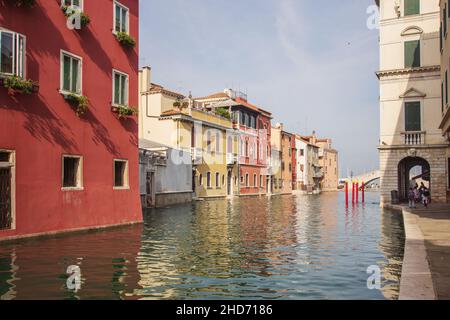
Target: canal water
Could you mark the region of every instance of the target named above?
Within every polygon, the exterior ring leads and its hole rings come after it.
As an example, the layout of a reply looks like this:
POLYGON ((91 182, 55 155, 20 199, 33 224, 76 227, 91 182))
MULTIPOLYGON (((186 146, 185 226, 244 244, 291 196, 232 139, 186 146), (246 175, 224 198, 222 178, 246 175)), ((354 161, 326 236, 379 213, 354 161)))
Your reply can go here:
POLYGON ((286 196, 269 198, 250 198, 197 202, 193 204, 149 211, 145 213, 145 224, 74 235, 0 244, 0 299, 397 299, 404 247, 403 221, 400 215, 379 208, 379 194, 367 193, 366 203, 346 209, 342 193, 331 193, 318 196, 286 196), (67 268, 73 265, 79 266, 81 273, 81 289, 76 292, 67 289, 67 268), (369 290, 367 284, 369 266, 378 266, 381 271, 381 289, 369 290))

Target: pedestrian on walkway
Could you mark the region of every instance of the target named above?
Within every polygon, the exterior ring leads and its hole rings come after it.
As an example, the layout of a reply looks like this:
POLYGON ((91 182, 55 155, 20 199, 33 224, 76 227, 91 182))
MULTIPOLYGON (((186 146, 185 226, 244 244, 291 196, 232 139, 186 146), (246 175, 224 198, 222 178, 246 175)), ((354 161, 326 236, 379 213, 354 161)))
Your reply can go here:
POLYGON ((431 195, 429 189, 425 187, 423 190, 422 195, 423 199, 423 203, 426 208, 428 207, 428 206, 431 202, 431 195))
POLYGON ((415 199, 415 193, 413 188, 410 188, 408 193, 409 207, 410 208, 416 208, 415 199))

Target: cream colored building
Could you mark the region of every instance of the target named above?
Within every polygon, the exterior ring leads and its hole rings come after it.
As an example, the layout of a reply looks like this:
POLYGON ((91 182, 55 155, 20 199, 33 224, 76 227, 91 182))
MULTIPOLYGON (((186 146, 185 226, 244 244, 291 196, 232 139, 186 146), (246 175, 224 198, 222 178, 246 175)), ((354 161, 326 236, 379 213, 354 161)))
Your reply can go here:
POLYGON ((380 143, 381 201, 382 205, 391 201, 391 191, 398 191, 400 200, 406 200, 408 188, 413 184, 415 179, 424 179, 431 190, 432 196, 435 202, 445 202, 447 194, 446 161, 448 142, 443 136, 439 127, 442 119, 441 104, 441 82, 439 44, 439 0, 378 0, 380 11, 380 68, 377 74, 380 81, 380 143))
MULTIPOLYGON (((166 175, 173 181, 178 181, 175 186, 182 186, 187 178, 191 187, 190 194, 195 198, 221 198, 234 196, 239 194, 239 186, 237 158, 238 150, 238 139, 231 120, 201 107, 191 98, 164 88, 151 82, 151 70, 148 66, 140 70, 141 96, 139 114, 139 127, 140 139, 164 145, 175 150, 172 154, 173 170, 166 175), (190 166, 191 172, 187 175, 184 168, 190 166)), ((180 198, 178 202, 185 202, 184 190, 174 190, 170 192, 164 191, 172 198, 180 198)))
POLYGON ((314 132, 312 136, 303 136, 297 135, 295 136, 296 142, 297 162, 296 167, 297 175, 297 190, 307 193, 316 193, 320 192, 320 185, 323 178, 323 171, 319 161, 319 148, 316 144, 317 140, 314 132))
POLYGON ((339 166, 338 157, 338 151, 332 148, 332 140, 327 138, 328 139, 317 139, 317 145, 320 149, 319 150, 319 164, 322 168, 324 176, 323 180, 321 182, 321 190, 327 192, 334 191, 338 190, 339 179, 339 175, 338 164, 339 166))
MULTIPOLYGON (((449 0, 440 0, 441 32, 440 31, 441 38, 441 87, 442 101, 441 103, 442 119, 440 126, 444 137, 450 143, 450 100, 449 93, 450 54, 450 37, 449 33, 450 13, 450 4, 449 0)), ((446 160, 447 164, 447 199, 450 200, 450 148, 447 148, 446 160)))

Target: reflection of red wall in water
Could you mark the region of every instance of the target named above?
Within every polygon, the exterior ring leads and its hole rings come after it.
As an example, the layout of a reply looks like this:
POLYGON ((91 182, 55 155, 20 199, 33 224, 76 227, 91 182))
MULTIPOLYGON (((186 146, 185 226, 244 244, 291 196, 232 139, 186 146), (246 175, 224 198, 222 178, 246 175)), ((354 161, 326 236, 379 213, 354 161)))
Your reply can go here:
MULTIPOLYGON (((124 299, 132 296, 135 289, 139 287, 140 276, 137 269, 136 257, 140 251, 142 231, 142 224, 110 230, 103 232, 81 234, 40 240, 23 245, 3 245, 0 253, 4 258, 6 251, 11 253, 11 265, 9 271, 5 265, 1 266, 9 276, 11 287, 8 292, 4 294, 4 299, 37 299, 53 299, 57 300, 70 298, 93 299, 103 298, 108 299, 124 299), (75 294, 65 288, 68 275, 66 274, 67 268, 72 265, 78 265, 81 271, 82 281, 81 290, 75 294)), ((4 288, 6 283, 1 283, 1 284, 4 288)))
POLYGON ((297 243, 296 227, 297 221, 297 210, 295 200, 292 196, 280 196, 269 199, 264 199, 270 203, 268 204, 261 202, 261 199, 252 198, 242 204, 241 212, 240 231, 240 239, 244 248, 248 248, 252 255, 247 257, 244 264, 240 267, 249 269, 256 268, 261 269, 261 273, 267 274, 266 269, 273 269, 274 266, 284 264, 290 253, 288 247, 297 243), (283 247, 287 247, 285 251, 283 247))
MULTIPOLYGON (((69 30, 66 26, 66 20, 60 8, 60 1, 38 0, 34 8, 16 7, 11 0, 0 4, 0 27, 25 35, 27 40, 26 71, 27 78, 40 82, 39 94, 9 96, 4 88, 0 88, 0 149, 14 150, 16 154, 16 231, 0 231, 0 238, 143 221, 139 201, 138 178, 137 123, 135 119, 120 120, 111 112, 112 90, 112 68, 129 74, 129 93, 129 104, 137 107, 138 77, 138 49, 124 49, 112 35, 113 23, 113 0, 84 1, 84 9, 91 19, 90 25, 82 30, 69 30), (60 50, 65 50, 83 58, 82 91, 90 100, 89 112, 79 119, 74 111, 58 91, 60 87, 60 50), (61 192, 62 176, 62 154, 83 155, 84 191, 61 192), (130 190, 113 190, 113 162, 115 158, 128 159, 130 190)), ((120 0, 122 4, 130 8, 130 35, 138 39, 138 0, 120 0)))

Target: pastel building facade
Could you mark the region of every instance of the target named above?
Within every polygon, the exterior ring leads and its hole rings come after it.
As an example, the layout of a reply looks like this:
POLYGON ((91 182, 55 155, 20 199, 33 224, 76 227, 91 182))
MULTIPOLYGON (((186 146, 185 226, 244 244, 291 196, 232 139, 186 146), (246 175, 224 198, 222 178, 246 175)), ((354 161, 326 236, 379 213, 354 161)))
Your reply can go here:
MULTIPOLYGON (((442 118, 440 128, 445 139, 450 143, 450 114, 449 91, 450 54, 450 38, 449 34, 450 12, 450 4, 448 0, 440 0, 440 18, 441 56, 441 96, 442 94, 441 104, 442 118)), ((450 199, 450 148, 447 147, 446 158, 447 201, 450 199)))
POLYGON ((320 148, 316 145, 317 139, 314 132, 312 136, 307 136, 295 135, 296 151, 297 155, 295 168, 297 173, 297 190, 306 193, 318 193, 321 189, 321 182, 323 178, 323 172, 319 160, 319 154, 320 148))
POLYGON ((377 73, 380 83, 380 141, 381 205, 390 202, 393 191, 398 193, 399 201, 406 201, 408 189, 418 181, 423 181, 429 188, 435 202, 446 202, 448 186, 447 181, 447 167, 446 162, 449 143, 439 128, 442 121, 442 92, 446 88, 441 87, 440 23, 440 15, 439 0, 382 0, 376 2, 380 9, 380 69, 377 73))
POLYGON ((168 115, 174 107, 174 103, 184 98, 183 95, 166 89, 151 82, 151 67, 144 67, 139 73, 140 96, 139 107, 139 123, 140 189, 141 203, 144 208, 157 207, 186 203, 192 201, 194 191, 193 187, 191 149, 191 121, 184 121, 180 118, 168 115))
POLYGON ((143 221, 139 200, 138 151, 138 126, 136 117, 119 117, 117 107, 128 110, 138 104, 138 60, 139 6, 137 0, 125 0, 118 2, 109 0, 81 1, 83 13, 90 17, 90 24, 78 26, 82 29, 69 29, 60 1, 37 0, 33 6, 16 6, 17 1, 8 1, 0 3, 0 50, 1 54, 0 73, 0 240, 133 223, 143 221), (135 39, 135 47, 124 47, 115 36, 120 31, 135 39), (13 83, 33 80, 31 91, 18 89, 13 83))
POLYGON ((339 170, 338 151, 332 148, 332 139, 325 138, 327 139, 317 139, 317 145, 319 148, 319 165, 321 166, 323 173, 323 178, 320 184, 320 189, 323 191, 337 191, 339 183, 339 170))
POLYGON ((223 92, 216 93, 205 97, 195 99, 196 104, 198 104, 204 109, 214 113, 225 112, 232 122, 234 132, 229 132, 228 141, 238 141, 238 152, 236 155, 238 160, 239 180, 239 187, 238 194, 241 196, 255 196, 264 195, 268 193, 270 189, 270 177, 268 169, 269 165, 271 152, 270 147, 271 125, 272 114, 248 102, 245 94, 226 88, 223 92))

